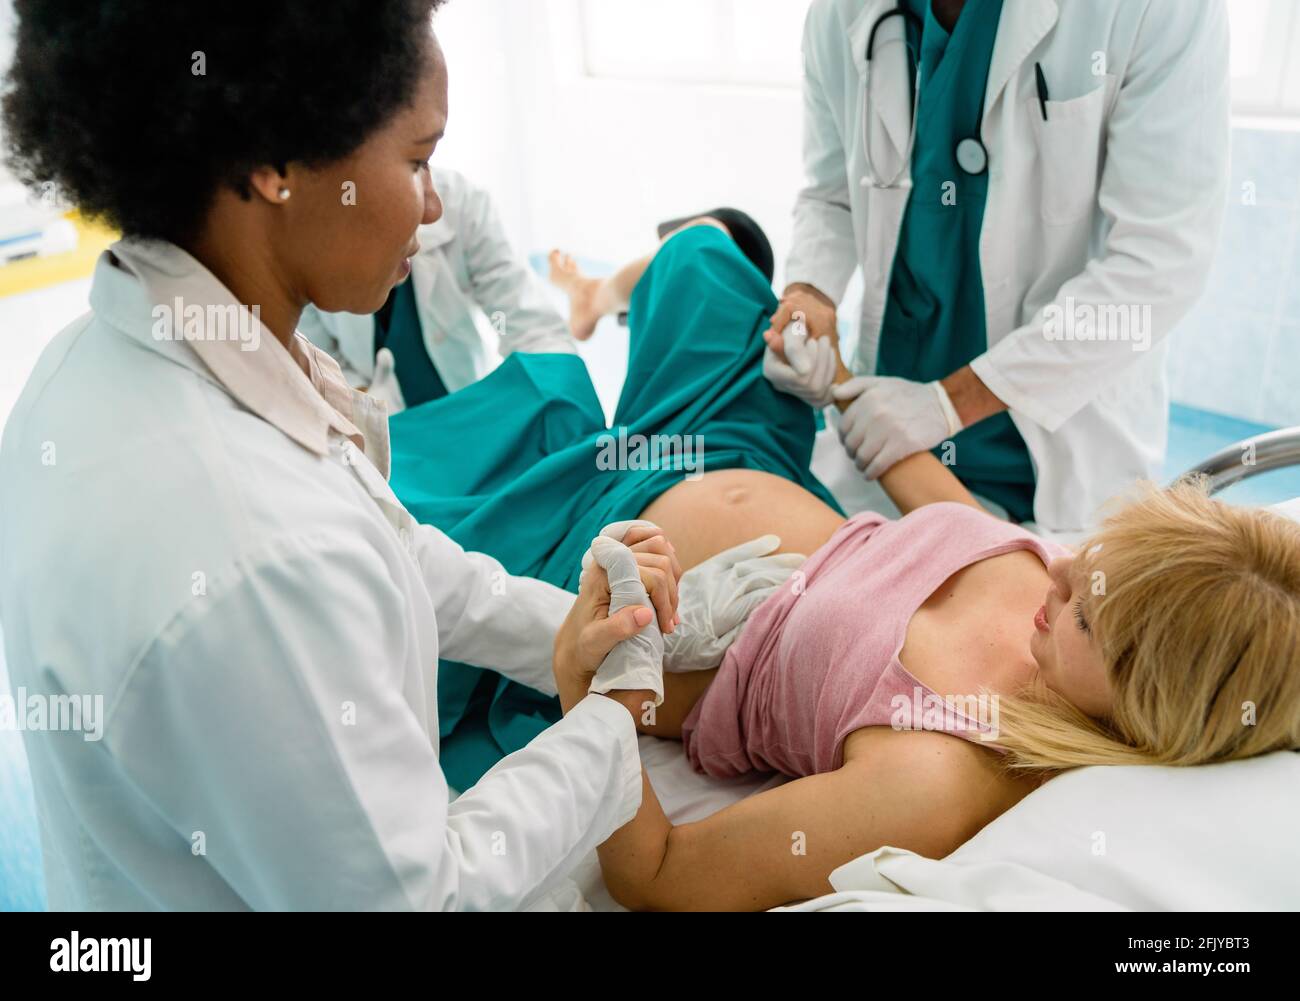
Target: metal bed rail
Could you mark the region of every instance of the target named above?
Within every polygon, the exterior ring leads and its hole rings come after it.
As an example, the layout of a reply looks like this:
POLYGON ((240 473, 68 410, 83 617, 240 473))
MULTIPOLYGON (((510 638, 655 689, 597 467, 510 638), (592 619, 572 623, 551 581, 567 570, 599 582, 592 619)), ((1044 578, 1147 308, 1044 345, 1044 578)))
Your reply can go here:
POLYGON ((1210 494, 1217 493, 1236 483, 1270 471, 1300 465, 1300 427, 1290 427, 1254 436, 1225 447, 1178 478, 1203 477, 1208 480, 1210 494))

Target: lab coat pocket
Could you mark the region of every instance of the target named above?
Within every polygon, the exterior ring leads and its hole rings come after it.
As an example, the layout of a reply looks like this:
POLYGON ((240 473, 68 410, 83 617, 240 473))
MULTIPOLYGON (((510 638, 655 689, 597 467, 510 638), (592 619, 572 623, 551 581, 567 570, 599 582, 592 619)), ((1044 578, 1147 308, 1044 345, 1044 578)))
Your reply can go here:
POLYGON ((1046 101, 1046 121, 1037 96, 1025 101, 1024 111, 1032 120, 1040 162, 1041 192, 1041 214, 1045 222, 1052 224, 1070 223, 1088 215, 1095 206, 1103 146, 1106 100, 1114 78, 1106 74, 1096 88, 1081 97, 1063 101, 1046 101))

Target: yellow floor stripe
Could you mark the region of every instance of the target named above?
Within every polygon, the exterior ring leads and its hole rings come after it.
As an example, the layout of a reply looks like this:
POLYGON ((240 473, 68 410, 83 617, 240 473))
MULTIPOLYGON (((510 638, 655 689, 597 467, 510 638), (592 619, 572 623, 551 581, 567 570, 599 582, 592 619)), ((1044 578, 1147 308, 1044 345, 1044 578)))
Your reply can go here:
POLYGON ((89 277, 101 252, 118 239, 120 234, 102 225, 85 221, 74 212, 67 216, 72 220, 78 232, 78 246, 72 251, 43 257, 29 258, 0 266, 0 298, 24 293, 74 280, 89 277))

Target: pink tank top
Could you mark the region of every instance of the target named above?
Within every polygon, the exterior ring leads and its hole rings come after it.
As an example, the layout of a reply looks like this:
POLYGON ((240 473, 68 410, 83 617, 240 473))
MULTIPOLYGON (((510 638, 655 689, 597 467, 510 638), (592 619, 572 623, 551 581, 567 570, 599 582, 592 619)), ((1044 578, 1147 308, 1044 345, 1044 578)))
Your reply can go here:
POLYGON ((835 770, 842 762, 842 744, 849 733, 868 726, 944 730, 980 742, 989 714, 969 714, 951 706, 907 671, 898 659, 911 617, 942 583, 965 566, 1018 549, 1031 549, 1045 563, 1069 550, 963 504, 941 503, 924 506, 895 522, 871 512, 851 517, 801 568, 788 586, 782 587, 753 612, 739 639, 730 647, 712 684, 682 724, 685 754, 697 770, 722 778, 752 771, 775 771, 798 777, 835 770))

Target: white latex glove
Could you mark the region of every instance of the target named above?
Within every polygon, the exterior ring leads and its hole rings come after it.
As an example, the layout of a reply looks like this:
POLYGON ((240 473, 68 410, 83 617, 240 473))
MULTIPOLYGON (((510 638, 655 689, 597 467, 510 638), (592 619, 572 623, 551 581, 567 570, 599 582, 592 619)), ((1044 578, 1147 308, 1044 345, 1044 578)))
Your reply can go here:
MULTIPOLYGON (((652 690, 655 694, 655 706, 663 703, 663 679, 662 670, 664 643, 656 619, 649 623, 633 636, 617 644, 597 670, 588 692, 603 694, 612 691, 652 690)), ((654 609, 640 578, 640 571, 634 553, 620 542, 601 535, 593 540, 590 552, 596 564, 604 569, 609 583, 611 616, 627 607, 639 604, 654 609)))
POLYGON ((807 557, 797 554, 770 555, 781 545, 779 536, 767 535, 725 551, 683 573, 679 585, 679 610, 682 622, 675 632, 664 638, 664 669, 673 673, 714 668, 720 664, 727 649, 738 637, 750 614, 779 587, 785 584, 807 557))
POLYGON ((367 394, 386 403, 390 414, 405 410, 405 402, 395 370, 395 360, 391 351, 386 347, 380 349, 376 355, 374 375, 367 390, 367 394))
POLYGON ((868 480, 874 480, 903 458, 933 448, 960 431, 963 426, 944 388, 939 382, 923 383, 892 377, 857 377, 835 388, 833 395, 836 400, 853 400, 840 419, 840 437, 849 455, 868 480))
MULTIPOLYGON (((634 527, 645 527, 658 530, 658 526, 651 522, 644 520, 627 520, 610 524, 601 529, 599 537, 611 539, 617 542, 622 543, 628 531, 634 527)), ((589 547, 582 557, 579 584, 580 588, 583 579, 588 571, 596 562, 592 549, 589 547)))
POLYGON ((833 380, 837 370, 837 347, 829 337, 809 338, 804 320, 798 319, 791 322, 782 333, 785 362, 770 346, 764 351, 763 374, 775 388, 798 398, 819 410, 832 403, 833 380))

